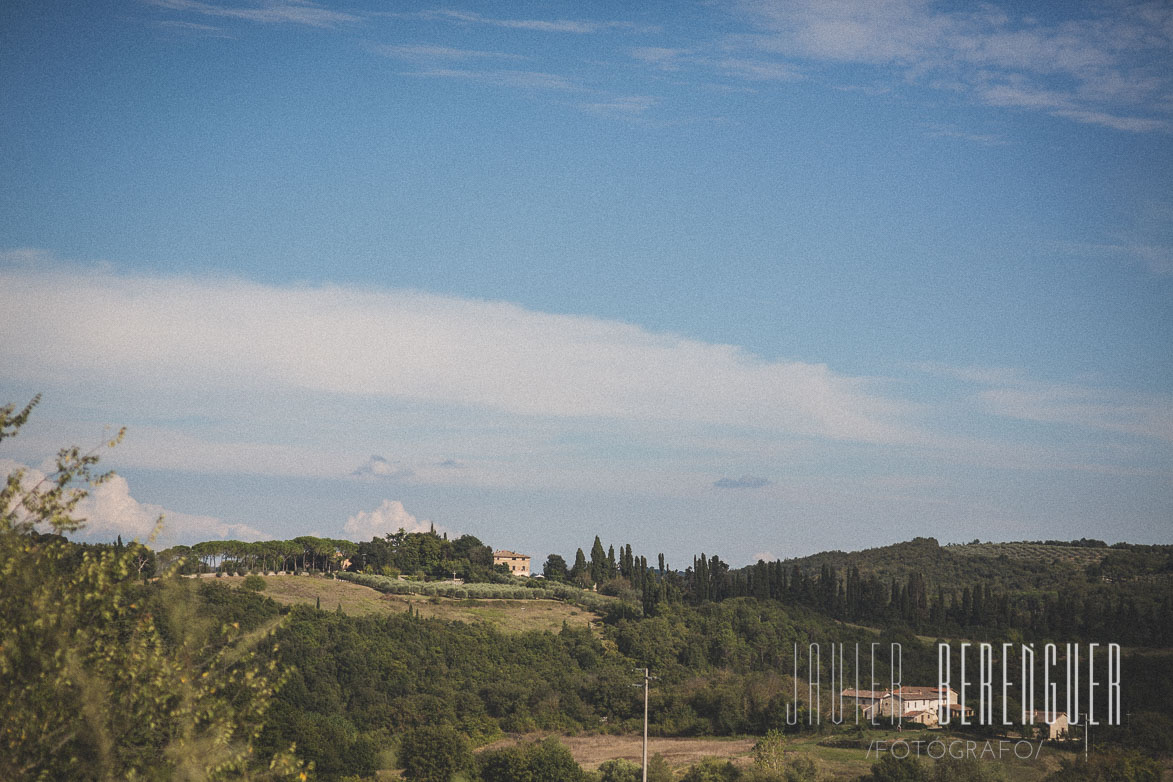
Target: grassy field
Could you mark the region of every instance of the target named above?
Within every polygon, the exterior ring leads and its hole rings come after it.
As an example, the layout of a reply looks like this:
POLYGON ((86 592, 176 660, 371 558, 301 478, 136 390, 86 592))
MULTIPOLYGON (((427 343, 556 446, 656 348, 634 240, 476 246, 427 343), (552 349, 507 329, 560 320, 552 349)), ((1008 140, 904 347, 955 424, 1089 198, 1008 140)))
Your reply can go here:
MULTIPOLYGON (((599 617, 583 608, 552 600, 527 600, 457 599, 411 595, 386 595, 367 587, 344 581, 314 576, 296 575, 265 576, 266 589, 261 593, 283 604, 320 604, 323 610, 334 611, 340 606, 344 614, 355 616, 372 614, 382 616, 406 611, 410 607, 422 616, 439 618, 450 621, 485 622, 504 632, 547 631, 558 632, 564 622, 573 627, 583 627, 599 621, 599 617)), ((217 580, 228 585, 239 587, 243 577, 229 576, 217 580)))
MULTIPOLYGON (((738 764, 748 764, 755 739, 706 737, 684 738, 666 738, 650 737, 649 742, 649 757, 660 753, 674 770, 682 771, 704 758, 713 756, 731 759, 738 764)), ((639 763, 642 756, 642 735, 581 735, 577 736, 556 736, 558 740, 566 746, 579 764, 589 770, 596 770, 601 763, 611 759, 622 758, 639 763)), ((541 740, 542 735, 533 734, 524 736, 511 736, 488 745, 485 749, 514 745, 523 742, 541 740)))
MULTIPOLYGON (((690 766, 707 757, 718 757, 742 765, 750 765, 755 738, 727 738, 705 737, 683 738, 653 738, 649 738, 649 757, 660 753, 679 776, 690 766)), ((822 779, 841 781, 855 780, 868 773, 878 758, 874 752, 869 758, 867 748, 824 746, 825 736, 814 735, 787 739, 787 752, 808 757, 815 761, 822 779)), ((587 735, 583 736, 556 736, 566 746, 579 764, 589 770, 595 770, 607 759, 622 758, 639 763, 642 751, 642 737, 637 735, 587 735)), ((1058 769, 1061 751, 1045 746, 1038 758, 1016 759, 1008 746, 1002 759, 984 761, 1002 772, 1006 779, 1024 782, 1036 782, 1058 769)), ((538 740, 544 736, 536 735, 511 736, 489 745, 493 748, 538 740)), ((868 734, 866 740, 879 739, 890 741, 899 737, 893 732, 868 734)), ((921 736, 909 733, 902 736, 908 740, 942 738, 942 734, 932 733, 921 736)), ((922 754, 922 759, 928 766, 934 762, 922 754)))

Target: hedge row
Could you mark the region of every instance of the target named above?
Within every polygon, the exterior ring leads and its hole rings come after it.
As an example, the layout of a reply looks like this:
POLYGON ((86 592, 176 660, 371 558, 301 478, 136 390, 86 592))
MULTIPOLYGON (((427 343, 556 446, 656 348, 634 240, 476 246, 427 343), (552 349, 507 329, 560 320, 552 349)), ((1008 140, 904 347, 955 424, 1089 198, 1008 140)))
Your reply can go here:
POLYGON ((337 578, 363 585, 384 593, 402 595, 408 594, 469 599, 550 599, 578 605, 595 612, 604 613, 615 604, 616 600, 606 598, 595 593, 562 584, 549 582, 540 587, 505 584, 477 583, 456 584, 441 582, 412 582, 379 575, 345 572, 336 573, 337 578))

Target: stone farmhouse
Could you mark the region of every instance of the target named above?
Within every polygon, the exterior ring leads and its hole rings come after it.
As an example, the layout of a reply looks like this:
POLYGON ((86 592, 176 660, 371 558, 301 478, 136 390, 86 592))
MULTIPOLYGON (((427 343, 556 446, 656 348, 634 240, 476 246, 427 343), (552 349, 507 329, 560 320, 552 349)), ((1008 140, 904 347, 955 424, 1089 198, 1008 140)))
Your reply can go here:
POLYGON ((1049 713, 1037 710, 1032 712, 1032 721, 1035 725, 1038 737, 1049 740, 1063 740, 1069 737, 1069 723, 1067 714, 1063 712, 1055 712, 1049 713))
POLYGON ((493 552, 493 562, 494 566, 503 564, 508 566, 511 574, 517 576, 523 576, 527 577, 531 575, 531 557, 509 550, 498 550, 493 552))
POLYGON ((942 706, 950 710, 950 722, 963 716, 971 717, 974 709, 967 707, 963 711, 958 701, 958 694, 954 689, 931 686, 902 686, 892 690, 878 691, 845 689, 842 694, 845 699, 850 699, 861 708, 864 717, 870 720, 873 716, 893 721, 897 718, 904 722, 910 722, 929 727, 939 727, 941 720, 939 710, 942 706))

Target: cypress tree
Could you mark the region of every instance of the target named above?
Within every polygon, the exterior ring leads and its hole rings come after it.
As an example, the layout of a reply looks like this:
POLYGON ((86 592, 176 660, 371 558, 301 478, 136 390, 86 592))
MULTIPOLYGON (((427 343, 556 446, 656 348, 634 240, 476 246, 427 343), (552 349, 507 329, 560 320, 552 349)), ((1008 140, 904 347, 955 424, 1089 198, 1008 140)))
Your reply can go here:
POLYGON ((589 568, 583 550, 580 548, 577 548, 574 564, 569 573, 572 580, 584 575, 589 575, 589 568))
POLYGON ((600 538, 596 536, 591 550, 590 567, 590 577, 592 581, 597 584, 603 581, 607 572, 607 557, 602 545, 600 538))

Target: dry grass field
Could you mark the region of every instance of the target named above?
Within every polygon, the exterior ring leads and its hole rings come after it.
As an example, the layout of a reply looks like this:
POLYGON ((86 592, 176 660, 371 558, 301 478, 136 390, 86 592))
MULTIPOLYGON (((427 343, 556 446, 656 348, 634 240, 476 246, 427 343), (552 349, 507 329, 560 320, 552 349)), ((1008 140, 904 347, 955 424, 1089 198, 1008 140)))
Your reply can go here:
MULTIPOLYGON (((374 615, 384 616, 405 611, 410 607, 422 616, 439 618, 450 621, 485 622, 504 632, 547 631, 558 632, 564 622, 573 627, 583 627, 599 621, 599 617, 581 607, 551 600, 527 600, 457 599, 411 595, 386 595, 368 587, 344 581, 315 576, 297 575, 264 576, 267 588, 261 593, 283 604, 316 604, 319 599, 323 610, 334 611, 340 606, 343 613, 353 616, 374 615)), ((216 580, 238 588, 243 577, 229 576, 216 580)))
MULTIPOLYGON (((739 764, 751 763, 749 756, 756 739, 703 737, 695 738, 664 738, 650 737, 649 742, 649 757, 660 753, 674 770, 681 771, 704 758, 713 756, 730 759, 739 764)), ((582 735, 578 736, 557 736, 558 740, 568 748, 577 762, 588 770, 596 770, 601 763, 611 759, 622 758, 639 763, 642 755, 642 735, 582 735)), ((511 736, 488 745, 485 749, 512 745, 525 741, 535 741, 544 737, 537 734, 522 736, 511 736)))
MULTIPOLYGON (((707 737, 685 738, 649 738, 649 756, 661 754, 679 777, 690 766, 707 757, 717 757, 729 760, 738 765, 749 765, 756 738, 723 738, 707 737)), ((814 735, 787 739, 787 750, 796 755, 806 755, 816 762, 822 780, 848 782, 867 774, 878 758, 874 754, 868 758, 866 749, 821 746, 820 742, 827 737, 814 735)), ((586 735, 582 736, 557 736, 558 740, 566 746, 579 764, 589 770, 596 770, 602 762, 615 758, 622 758, 639 763, 642 751, 642 737, 638 735, 586 735)), ((999 761, 988 761, 992 767, 1000 769, 1006 778, 1018 782, 1037 782, 1058 769, 1060 754, 1047 746, 1038 758, 1020 760, 1008 755, 999 761)), ((486 749, 539 740, 544 736, 533 734, 524 736, 511 736, 488 745, 486 749)), ((875 737, 890 741, 898 737, 893 733, 877 733, 875 737)), ((926 765, 932 765, 931 759, 923 758, 926 765)))

